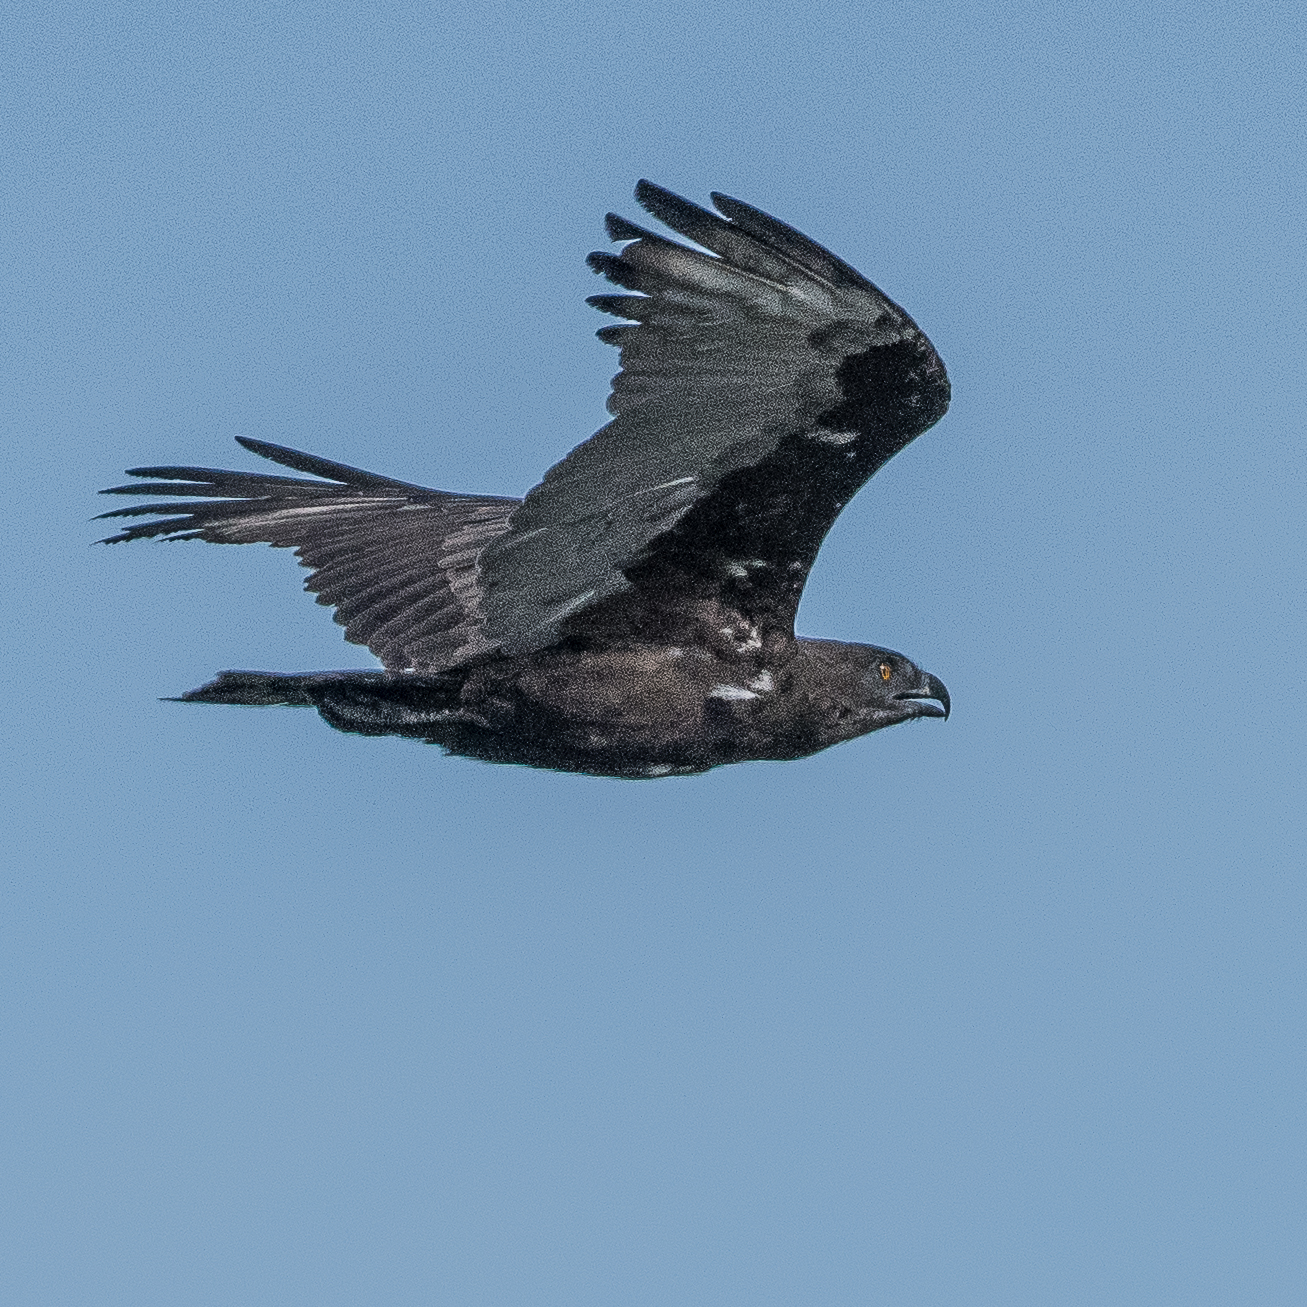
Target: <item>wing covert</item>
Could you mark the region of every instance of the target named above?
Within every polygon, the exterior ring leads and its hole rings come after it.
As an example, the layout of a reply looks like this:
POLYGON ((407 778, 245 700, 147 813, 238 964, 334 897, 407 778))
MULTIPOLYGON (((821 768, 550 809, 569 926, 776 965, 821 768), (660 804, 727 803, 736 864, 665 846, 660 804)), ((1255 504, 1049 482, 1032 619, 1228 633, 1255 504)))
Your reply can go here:
POLYGON ((482 556, 487 636, 511 653, 552 643, 563 623, 626 591, 644 589, 643 602, 684 589, 669 583, 669 571, 698 584, 738 589, 765 618, 791 624, 804 580, 825 535, 844 504, 880 465, 945 413, 949 384, 938 354, 905 312, 842 260, 793 229, 739 201, 714 193, 715 214, 647 182, 639 183, 635 196, 655 217, 702 248, 692 248, 609 214, 607 229, 622 251, 590 255, 590 266, 629 293, 592 296, 590 304, 629 321, 597 333, 622 351, 608 404, 613 420, 549 471, 482 556))

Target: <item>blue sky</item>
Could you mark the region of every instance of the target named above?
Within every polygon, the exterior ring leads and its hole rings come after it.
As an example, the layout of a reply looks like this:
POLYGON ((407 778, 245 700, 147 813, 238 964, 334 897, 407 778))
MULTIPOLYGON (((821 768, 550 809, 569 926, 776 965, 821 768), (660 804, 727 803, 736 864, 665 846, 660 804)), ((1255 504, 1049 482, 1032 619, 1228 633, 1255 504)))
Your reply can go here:
POLYGON ((1307 1291, 1304 1212, 1304 470, 1303 16, 1291 4, 1096 6, 1026 4, 602 5, 10 5, 4 21, 0 412, 7 473, 5 783, 10 795, 0 928, 3 1250, 8 1297, 25 1304, 798 1305, 1299 1304, 1307 1291), (953 410, 871 481, 831 534, 804 600, 800 631, 898 647, 949 684, 954 717, 887 731, 804 761, 638 785, 473 764, 403 741, 346 737, 306 713, 161 704, 227 667, 309 671, 371 663, 308 598, 286 553, 184 544, 95 549, 94 492, 141 463, 253 467, 231 437, 247 434, 441 488, 518 494, 600 422, 616 353, 595 340, 585 256, 643 175, 699 200, 719 188, 777 214, 837 251, 909 308, 949 363, 953 410))

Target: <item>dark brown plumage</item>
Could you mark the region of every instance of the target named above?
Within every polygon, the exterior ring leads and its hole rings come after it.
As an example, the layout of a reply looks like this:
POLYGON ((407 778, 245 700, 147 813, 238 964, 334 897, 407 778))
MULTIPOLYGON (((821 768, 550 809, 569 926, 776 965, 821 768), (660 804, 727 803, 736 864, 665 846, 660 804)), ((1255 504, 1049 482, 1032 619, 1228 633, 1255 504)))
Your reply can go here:
POLYGON ((105 492, 172 497, 103 515, 149 517, 111 538, 111 543, 148 536, 292 547, 310 574, 305 586, 334 609, 348 639, 369 646, 386 670, 295 675, 231 671, 183 698, 201 702, 314 705, 333 726, 358 733, 414 736, 466 756, 613 776, 685 774, 736 760, 795 758, 910 717, 948 716, 947 691, 903 656, 878 647, 794 638, 792 621, 822 539, 849 498, 886 460, 944 415, 950 391, 942 360, 908 315, 853 269, 793 229, 736 200, 714 194, 715 214, 643 181, 636 197, 657 219, 703 248, 694 250, 610 214, 607 229, 622 251, 590 255, 591 267, 630 293, 593 296, 590 303, 627 321, 598 333, 622 350, 609 404, 614 420, 556 465, 524 500, 439 492, 241 437, 246 449, 320 480, 184 467, 133 468, 147 482, 105 492))

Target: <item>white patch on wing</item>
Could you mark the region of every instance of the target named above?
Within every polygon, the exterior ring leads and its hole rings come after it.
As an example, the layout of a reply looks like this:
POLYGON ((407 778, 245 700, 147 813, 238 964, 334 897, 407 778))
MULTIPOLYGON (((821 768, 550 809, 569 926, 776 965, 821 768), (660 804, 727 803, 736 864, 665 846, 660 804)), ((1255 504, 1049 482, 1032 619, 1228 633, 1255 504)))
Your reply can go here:
POLYGON ((823 444, 835 446, 844 446, 852 443, 860 438, 860 433, 856 431, 838 431, 822 427, 817 427, 806 433, 807 438, 823 444))
POLYGON ((760 693, 766 693, 774 690, 775 686, 772 674, 764 669, 759 675, 747 683, 749 688, 760 693))
POLYGON ((708 693, 708 697, 726 700, 749 700, 759 698, 758 693, 751 689, 745 687, 725 684, 716 684, 708 693))
MULTIPOLYGON (((688 475, 663 482, 652 486, 642 487, 607 503, 594 516, 602 516, 610 513, 620 505, 639 498, 655 496, 662 492, 695 485, 698 481, 697 475, 688 475)), ((677 499, 683 499, 686 492, 682 491, 677 499)))
POLYGON ((547 625, 559 621, 578 609, 583 607, 592 600, 596 592, 591 589, 558 606, 545 615, 543 624, 547 625))
POLYGON ((305 505, 297 505, 273 509, 258 513, 256 520, 261 524, 294 524, 307 518, 341 516, 347 513, 364 513, 373 511, 379 506, 392 506, 395 502, 394 497, 305 505))

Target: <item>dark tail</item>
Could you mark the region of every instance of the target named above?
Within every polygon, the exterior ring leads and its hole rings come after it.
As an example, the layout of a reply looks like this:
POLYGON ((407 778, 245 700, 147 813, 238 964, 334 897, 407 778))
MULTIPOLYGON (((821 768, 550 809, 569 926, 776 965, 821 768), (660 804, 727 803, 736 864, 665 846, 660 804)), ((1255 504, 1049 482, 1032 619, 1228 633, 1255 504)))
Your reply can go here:
POLYGON ((280 674, 245 671, 224 671, 214 680, 171 701, 260 706, 286 705, 297 706, 312 706, 315 702, 310 691, 329 677, 311 674, 280 674))
POLYGON ((426 675, 363 671, 347 671, 299 674, 281 674, 246 671, 225 671, 211 682, 173 701, 255 706, 315 706, 329 725, 343 731, 367 735, 398 735, 442 742, 454 726, 479 721, 459 709, 460 674, 426 675))

